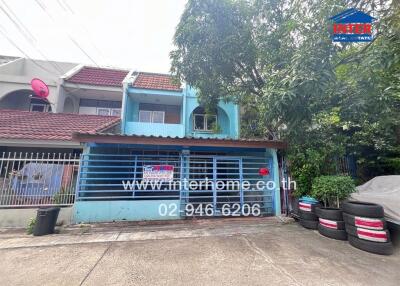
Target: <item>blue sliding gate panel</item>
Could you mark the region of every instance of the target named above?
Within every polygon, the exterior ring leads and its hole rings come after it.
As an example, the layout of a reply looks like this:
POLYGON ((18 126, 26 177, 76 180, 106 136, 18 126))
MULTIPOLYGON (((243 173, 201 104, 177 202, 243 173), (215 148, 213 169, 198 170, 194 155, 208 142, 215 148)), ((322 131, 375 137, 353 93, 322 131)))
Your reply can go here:
POLYGON ((82 156, 75 214, 78 222, 93 221, 175 219, 196 216, 250 216, 273 215, 274 211, 274 195, 275 189, 268 185, 273 179, 272 159, 265 156, 223 155, 218 154, 212 155, 192 154, 188 155, 173 151, 161 151, 147 152, 130 150, 121 154, 105 154, 93 151, 82 156), (150 166, 168 166, 173 169, 173 179, 169 181, 145 181, 142 173, 150 166), (271 173, 267 176, 259 175, 259 169, 267 167, 271 173))

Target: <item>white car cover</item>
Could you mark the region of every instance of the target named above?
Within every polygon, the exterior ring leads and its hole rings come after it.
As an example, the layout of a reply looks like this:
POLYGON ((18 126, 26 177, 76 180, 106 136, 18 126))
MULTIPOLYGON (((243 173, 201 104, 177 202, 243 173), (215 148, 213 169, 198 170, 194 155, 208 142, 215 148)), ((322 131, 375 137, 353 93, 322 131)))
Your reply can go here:
POLYGON ((357 191, 351 195, 351 198, 357 201, 362 201, 374 203, 382 205, 384 209, 386 219, 400 225, 400 175, 393 175, 391 176, 379 176, 372 179, 364 184, 360 186, 356 187, 357 191))

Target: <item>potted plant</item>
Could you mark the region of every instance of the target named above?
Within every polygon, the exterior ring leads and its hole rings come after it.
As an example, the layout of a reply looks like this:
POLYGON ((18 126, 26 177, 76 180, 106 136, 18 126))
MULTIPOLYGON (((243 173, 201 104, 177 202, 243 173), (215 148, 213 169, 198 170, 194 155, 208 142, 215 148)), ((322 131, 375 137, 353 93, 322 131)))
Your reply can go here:
POLYGON ((340 208, 340 202, 348 197, 351 193, 355 191, 355 185, 353 179, 349 176, 335 175, 333 176, 321 176, 317 177, 313 180, 312 187, 311 196, 323 202, 325 207, 333 207, 340 208))

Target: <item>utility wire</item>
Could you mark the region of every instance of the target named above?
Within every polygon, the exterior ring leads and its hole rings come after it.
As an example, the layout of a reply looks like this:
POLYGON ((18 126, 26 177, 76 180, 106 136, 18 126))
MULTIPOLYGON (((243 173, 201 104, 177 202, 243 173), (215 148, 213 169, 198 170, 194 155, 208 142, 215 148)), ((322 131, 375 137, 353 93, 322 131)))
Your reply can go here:
POLYGON ((3 30, 4 29, 1 25, 0 28, 0 32, 15 48, 23 54, 26 58, 30 60, 36 65, 45 71, 53 75, 54 71, 50 71, 46 68, 41 65, 34 60, 30 58, 28 54, 23 51, 13 40, 9 37, 8 36, 3 30))
POLYGON ((57 1, 62 8, 66 11, 68 11, 72 13, 73 15, 74 13, 74 12, 72 8, 65 2, 62 0, 57 0, 57 1))
MULTIPOLYGON (((13 20, 11 16, 6 13, 7 12, 3 10, 7 16, 19 30, 21 33, 30 43, 51 66, 60 73, 61 76, 65 74, 66 72, 55 62, 48 59, 36 45, 34 41, 33 41, 29 38, 23 33, 22 33, 20 28, 17 23, 13 20)), ((17 47, 25 56, 26 58, 30 60, 43 69, 51 74, 55 74, 52 70, 51 72, 46 68, 40 65, 34 60, 27 55, 21 48, 17 47)), ((15 16, 16 20, 23 26, 24 26, 22 22, 18 20, 18 17, 13 11, 4 1, 5 0, 0 0, 8 9, 11 14, 15 16)), ((80 89, 77 84, 72 83, 73 85, 77 87, 76 90, 80 89)), ((32 33, 25 27, 28 33, 34 37, 32 33)), ((13 45, 16 46, 15 42, 13 45)))
MULTIPOLYGON (((7 7, 10 14, 2 7, 0 5, 0 8, 6 15, 19 31, 28 41, 43 58, 53 67, 59 72, 62 74, 66 73, 63 70, 60 66, 53 62, 48 59, 36 45, 34 41, 29 37, 25 34, 21 28, 21 26, 25 27, 24 26, 22 22, 18 20, 18 18, 11 8, 8 6, 6 4, 3 0, 0 0, 3 4, 7 7), (13 19, 10 15, 11 13, 17 19, 13 19)), ((25 28, 30 35, 34 38, 33 34, 27 29, 25 28)))
MULTIPOLYGON (((43 70, 49 73, 50 74, 54 74, 54 72, 49 70, 45 67, 36 62, 37 61, 33 59, 23 50, 10 38, 8 36, 3 30, 5 28, 0 25, 0 34, 2 34, 15 48, 23 54, 26 59, 30 60, 34 64, 43 70)), ((80 89, 80 88, 77 84, 71 83, 78 88, 75 88, 77 89, 70 91, 73 92, 80 89)), ((46 101, 51 105, 54 105, 55 107, 55 103, 51 103, 50 101, 46 101)), ((61 75, 65 74, 64 70, 60 72, 62 73, 61 75)))
POLYGON ((63 0, 57 0, 57 2, 59 5, 61 7, 66 11, 70 12, 73 16, 77 21, 81 27, 88 36, 90 43, 100 55, 103 58, 105 58, 103 53, 95 44, 90 36, 91 33, 90 33, 86 27, 82 22, 73 9, 63 0), (66 7, 68 8, 65 8, 66 7))
MULTIPOLYGON (((100 67, 99 66, 93 58, 86 52, 72 36, 65 30, 64 30, 68 37, 82 53, 84 53, 88 59, 98 67, 100 67)), ((35 0, 35 1, 38 5, 48 16, 56 25, 57 23, 50 13, 48 12, 46 8, 39 0, 35 0)))
MULTIPOLYGON (((17 28, 20 32, 29 42, 42 56, 52 67, 59 72, 61 76, 65 74, 65 71, 55 62, 49 60, 41 51, 35 44, 31 38, 30 38, 24 33, 19 25, 23 25, 22 22, 13 19, 10 14, 15 15, 13 16, 17 17, 10 7, 8 5, 7 7, 10 13, 7 12, 4 8, 0 6, 1 9, 4 13, 17 28)), ((0 33, 19 51, 23 54, 26 59, 30 60, 33 64, 37 66, 41 69, 52 75, 55 73, 52 71, 40 64, 35 60, 30 57, 23 49, 19 47, 17 43, 15 42, 8 36, 4 27, 0 25, 0 33)), ((70 92, 73 92, 81 88, 76 84, 72 83, 76 88, 70 92)), ((54 108, 55 108, 55 103, 51 103, 50 101, 46 101, 54 108)), ((27 32, 34 38, 28 29, 27 32)), ((3 0, 0 0, 4 4, 3 0)))
POLYGON ((26 36, 27 33, 28 35, 28 37, 32 40, 36 40, 32 33, 30 33, 29 29, 21 22, 12 10, 4 0, 1 0, 2 4, 3 2, 4 7, 0 6, 0 8, 6 15, 17 27, 20 31, 20 32, 26 36), (5 8, 9 9, 8 10, 14 17, 17 22, 15 22, 6 10, 5 8), (23 30, 19 27, 22 26, 23 30))

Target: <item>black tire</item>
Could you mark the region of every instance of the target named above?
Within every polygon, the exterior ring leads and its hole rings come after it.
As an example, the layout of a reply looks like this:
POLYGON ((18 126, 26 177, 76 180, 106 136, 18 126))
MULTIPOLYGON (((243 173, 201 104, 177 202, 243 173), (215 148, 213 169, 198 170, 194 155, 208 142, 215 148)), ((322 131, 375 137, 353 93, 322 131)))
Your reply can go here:
POLYGON ((389 255, 393 254, 393 246, 391 242, 382 243, 378 242, 373 242, 365 240, 360 239, 351 235, 348 235, 348 239, 350 244, 354 247, 368 252, 377 254, 382 255, 389 255))
POLYGON ((384 210, 382 206, 377 204, 365 202, 353 201, 345 201, 347 202, 343 202, 342 207, 343 212, 357 216, 367 217, 372 218, 380 218, 384 217, 384 210))
POLYGON ((342 210, 337 208, 331 208, 317 207, 315 210, 317 216, 320 218, 337 221, 343 221, 342 210))
POLYGON ((333 229, 325 227, 320 224, 318 224, 318 232, 322 235, 331 238, 339 240, 347 240, 347 234, 345 230, 341 230, 333 229))
MULTIPOLYGON (((332 228, 332 229, 341 230, 345 230, 345 222, 343 221, 336 221, 328 220, 328 224, 329 223, 331 222, 336 224, 336 228, 332 228)), ((319 218, 319 222, 323 227, 324 221, 321 220, 325 220, 327 219, 319 218)), ((330 227, 325 226, 328 228, 330 227)))
POLYGON ((318 221, 318 217, 314 213, 305 211, 299 210, 299 215, 301 220, 302 219, 312 221, 318 221))
POLYGON ((371 218, 361 217, 359 218, 367 219, 371 219, 376 222, 374 223, 362 223, 358 222, 356 225, 356 217, 353 215, 345 213, 343 213, 343 218, 346 224, 348 225, 365 228, 368 229, 382 230, 387 228, 386 220, 383 218, 371 218))
POLYGON ((318 221, 308 220, 301 219, 299 220, 300 224, 301 225, 305 228, 310 229, 314 229, 315 231, 318 227, 318 221))
POLYGON ((363 240, 365 240, 378 243, 382 243, 389 242, 391 241, 390 236, 390 234, 388 230, 371 230, 362 228, 358 228, 354 226, 350 225, 346 225, 346 231, 348 234, 363 240), (366 232, 378 232, 385 233, 387 238, 387 240, 385 241, 377 241, 373 239, 375 238, 369 238, 366 236, 361 236, 358 234, 358 230, 361 231, 359 230, 366 232))
POLYGON ((387 221, 387 229, 388 229, 390 233, 391 239, 392 242, 394 247, 400 246, 400 225, 398 224, 396 224, 390 221, 387 221))

